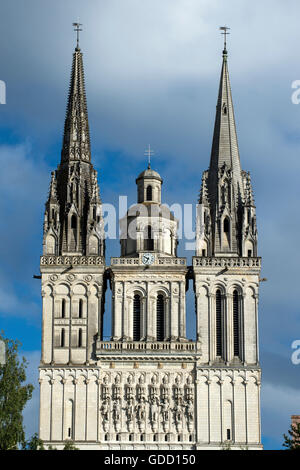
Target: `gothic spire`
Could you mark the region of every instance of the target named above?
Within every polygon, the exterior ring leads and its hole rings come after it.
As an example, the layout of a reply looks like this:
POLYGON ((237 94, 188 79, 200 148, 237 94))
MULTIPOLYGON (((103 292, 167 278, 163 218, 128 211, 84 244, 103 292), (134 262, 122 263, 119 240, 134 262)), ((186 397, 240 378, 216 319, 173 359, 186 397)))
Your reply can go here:
POLYGON ((241 176, 241 171, 240 160, 234 113, 228 67, 226 42, 223 51, 223 60, 220 81, 218 98, 216 112, 215 123, 210 162, 210 188, 212 191, 217 183, 218 173, 220 169, 226 165, 227 169, 232 172, 233 182, 235 193, 235 198, 243 197, 243 188, 241 176))
POLYGON ((57 171, 52 174, 49 197, 46 206, 44 228, 44 254, 59 255, 69 254, 86 255, 104 255, 104 239, 102 206, 97 179, 97 173, 91 162, 90 142, 87 109, 85 91, 82 55, 79 45, 79 39, 80 23, 75 23, 77 35, 77 45, 73 54, 73 60, 69 93, 65 123, 61 163, 58 167, 57 171))
POLYGON ((91 158, 90 143, 89 128, 85 89, 82 53, 79 47, 77 39, 77 46, 73 55, 73 60, 70 83, 64 130, 63 143, 61 158, 62 163, 75 160, 79 161, 90 162, 91 158))
POLYGON ((214 131, 209 170, 204 172, 203 176, 199 202, 199 210, 197 218, 197 255, 220 256, 257 256, 257 239, 255 210, 250 175, 241 170, 240 160, 231 90, 228 70, 226 38, 228 34, 228 27, 222 27, 224 38, 223 60, 219 88, 214 131))

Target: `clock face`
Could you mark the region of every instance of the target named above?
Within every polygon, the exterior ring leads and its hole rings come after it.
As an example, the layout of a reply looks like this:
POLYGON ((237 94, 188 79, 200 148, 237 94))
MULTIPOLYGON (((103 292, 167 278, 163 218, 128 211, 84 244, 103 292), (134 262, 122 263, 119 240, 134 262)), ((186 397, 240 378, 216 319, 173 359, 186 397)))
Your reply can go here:
POLYGON ((153 264, 154 260, 154 255, 150 253, 146 253, 142 256, 142 260, 143 264, 148 265, 149 265, 153 264))

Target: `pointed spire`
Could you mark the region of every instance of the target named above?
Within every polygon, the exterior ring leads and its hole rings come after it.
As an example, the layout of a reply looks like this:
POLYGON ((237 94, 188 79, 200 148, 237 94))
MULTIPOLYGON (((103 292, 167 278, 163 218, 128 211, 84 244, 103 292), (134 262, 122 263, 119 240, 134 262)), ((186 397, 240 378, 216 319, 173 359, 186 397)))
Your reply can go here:
POLYGON ((52 203, 56 203, 58 201, 57 196, 57 187, 56 174, 54 170, 51 174, 51 179, 49 193, 48 201, 52 203))
POLYGON ((228 68, 226 39, 227 27, 223 27, 225 37, 223 55, 223 60, 220 81, 215 122, 210 164, 210 173, 211 185, 216 185, 218 172, 225 165, 232 173, 235 192, 235 197, 242 196, 243 190, 239 152, 234 113, 228 68))
MULTIPOLYGON (((88 118, 86 99, 84 77, 84 73, 82 55, 78 42, 78 35, 77 37, 77 46, 73 55, 73 60, 68 100, 64 129, 63 144, 61 159, 62 163, 73 160, 88 162, 91 160, 90 142, 88 118)), ((79 29, 75 31, 78 33, 79 29)))

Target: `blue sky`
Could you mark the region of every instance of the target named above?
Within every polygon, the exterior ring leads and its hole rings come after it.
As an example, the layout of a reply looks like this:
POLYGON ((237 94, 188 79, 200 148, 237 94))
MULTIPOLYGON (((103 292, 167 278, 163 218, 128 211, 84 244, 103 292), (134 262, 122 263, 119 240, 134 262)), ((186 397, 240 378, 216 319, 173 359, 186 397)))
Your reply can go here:
MULTIPOLYGON (((8 103, 0 106, 0 222, 1 226, 0 263, 0 326, 10 338, 18 338, 23 344, 23 351, 29 362, 28 377, 37 387, 24 415, 28 436, 38 429, 38 389, 37 376, 41 339, 41 310, 40 283, 31 277, 39 272, 39 257, 41 253, 43 212, 52 171, 59 162, 65 111, 75 37, 71 23, 79 18, 84 25, 81 41, 84 59, 93 162, 98 171, 102 202, 116 203, 119 195, 127 195, 129 204, 135 203, 135 177, 145 168, 144 150, 149 142, 156 152, 151 164, 164 177, 163 198, 166 203, 196 203, 203 170, 208 168, 221 63, 222 39, 217 28, 225 24, 231 27, 228 43, 230 73, 242 167, 251 173, 256 202, 259 233, 259 253, 263 259, 262 275, 269 280, 261 285, 260 308, 260 347, 263 372, 262 389, 262 430, 265 449, 280 448, 283 434, 289 427, 291 414, 300 413, 300 367, 291 363, 291 342, 300 338, 299 293, 299 239, 300 107, 291 102, 292 82, 300 78, 299 33, 300 3, 296 0, 251 0, 89 0, 84 2, 76 0, 26 1, 11 0, 2 4, 0 21, 1 53, 0 79, 6 82, 8 103)), ((188 295, 188 335, 192 337, 195 318, 191 285, 188 295)), ((119 255, 119 241, 107 241, 107 258, 119 255)), ((110 295, 108 291, 104 333, 109 334, 110 295)), ((179 252, 191 262, 192 251, 185 252, 183 239, 179 252)))

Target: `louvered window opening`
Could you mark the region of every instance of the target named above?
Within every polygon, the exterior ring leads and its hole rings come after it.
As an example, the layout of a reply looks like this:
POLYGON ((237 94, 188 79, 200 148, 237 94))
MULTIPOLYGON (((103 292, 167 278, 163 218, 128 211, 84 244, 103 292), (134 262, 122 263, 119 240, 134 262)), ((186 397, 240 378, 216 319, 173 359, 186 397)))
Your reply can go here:
POLYGON ((147 201, 152 201, 152 186, 149 185, 147 188, 147 201))
POLYGON ((221 293, 219 289, 216 293, 216 355, 218 356, 222 356, 222 319, 221 298, 221 293))
POLYGON ((140 297, 137 293, 134 297, 133 310, 133 340, 135 341, 139 341, 140 339, 141 318, 141 301, 140 297))
POLYGON ((234 356, 238 357, 240 353, 239 340, 239 296, 237 291, 234 291, 233 296, 233 324, 234 344, 234 356))
POLYGON ((164 341, 164 331, 165 327, 164 310, 164 296, 162 295, 158 295, 157 298, 157 341, 164 341))

